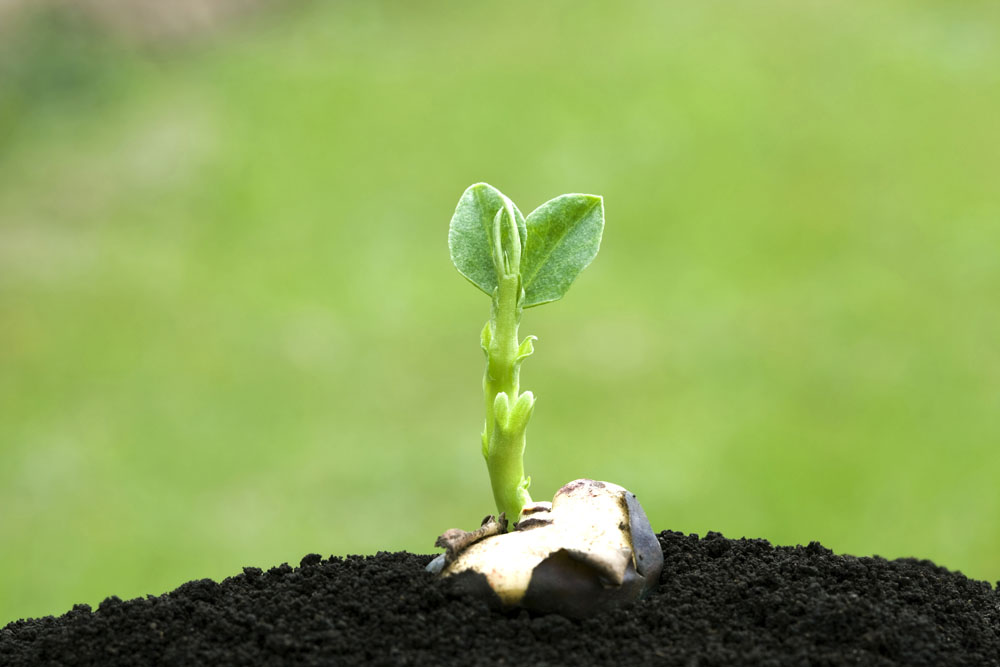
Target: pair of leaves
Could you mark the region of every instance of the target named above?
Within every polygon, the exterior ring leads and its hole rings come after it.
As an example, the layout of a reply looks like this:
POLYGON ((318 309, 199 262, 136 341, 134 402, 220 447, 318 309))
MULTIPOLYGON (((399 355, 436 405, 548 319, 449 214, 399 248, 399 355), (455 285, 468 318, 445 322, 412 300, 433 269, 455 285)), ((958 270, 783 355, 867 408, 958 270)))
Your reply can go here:
MULTIPOLYGON (((581 194, 565 194, 544 203, 526 217, 511 203, 522 247, 520 270, 525 297, 522 307, 530 307, 554 301, 562 297, 579 274, 594 258, 599 250, 604 224, 603 200, 600 196, 581 194)), ((469 186, 460 199, 449 227, 449 247, 452 261, 461 274, 486 293, 492 295, 498 283, 493 258, 493 219, 509 200, 497 189, 485 183, 469 186)))

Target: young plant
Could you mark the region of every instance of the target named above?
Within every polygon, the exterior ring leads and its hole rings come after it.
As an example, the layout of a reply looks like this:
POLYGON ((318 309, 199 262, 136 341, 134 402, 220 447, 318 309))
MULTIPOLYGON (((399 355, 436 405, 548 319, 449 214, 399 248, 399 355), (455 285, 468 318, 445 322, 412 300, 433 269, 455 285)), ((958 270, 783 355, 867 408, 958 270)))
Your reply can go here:
POLYGON ((536 403, 532 392, 520 390, 520 366, 533 351, 534 335, 519 339, 518 330, 523 309, 559 299, 598 252, 604 227, 603 200, 595 195, 569 194, 550 200, 524 217, 512 201, 490 185, 482 183, 469 187, 461 197, 450 224, 449 243, 453 263, 464 276, 492 298, 491 317, 482 330, 481 343, 487 359, 483 383, 486 416, 482 437, 482 452, 486 461, 500 518, 488 516, 477 530, 449 529, 439 536, 435 545, 446 550, 426 566, 426 570, 449 580, 454 586, 501 608, 519 607, 542 613, 553 612, 580 618, 639 599, 654 588, 662 570, 663 556, 659 543, 636 496, 617 484, 584 478, 565 483, 548 502, 532 503, 523 464, 527 425, 536 403), (507 532, 507 521, 514 522, 514 531, 507 532))
POLYGON ((565 194, 544 203, 525 217, 510 199, 486 182, 470 186, 461 196, 449 227, 449 247, 452 261, 461 274, 492 298, 491 317, 482 330, 481 343, 487 360, 483 383, 486 415, 482 439, 482 452, 487 464, 497 511, 516 523, 524 506, 532 502, 528 492, 530 478, 524 475, 523 457, 526 441, 526 429, 534 408, 535 395, 520 389, 520 366, 533 352, 535 336, 517 337, 522 310, 561 299, 581 271, 595 258, 600 245, 604 224, 603 200, 599 195, 565 194))

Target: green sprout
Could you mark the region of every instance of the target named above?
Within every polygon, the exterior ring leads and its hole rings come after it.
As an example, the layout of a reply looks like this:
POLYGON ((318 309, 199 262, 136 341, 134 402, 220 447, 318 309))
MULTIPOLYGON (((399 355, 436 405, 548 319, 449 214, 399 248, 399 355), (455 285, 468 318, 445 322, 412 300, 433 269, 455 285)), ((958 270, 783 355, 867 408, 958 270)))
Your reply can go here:
POLYGON ((483 182, 470 186, 461 196, 449 227, 449 247, 452 261, 461 274, 492 298, 491 317, 482 330, 481 343, 487 359, 483 383, 486 415, 481 445, 498 511, 516 523, 524 506, 532 502, 528 490, 531 478, 524 475, 523 457, 526 441, 526 427, 534 409, 535 399, 531 391, 520 392, 520 368, 524 359, 532 354, 535 335, 518 340, 518 329, 523 309, 555 301, 563 296, 581 271, 595 258, 600 245, 604 224, 603 198, 585 194, 565 194, 544 203, 525 217, 512 201, 497 189, 483 182))

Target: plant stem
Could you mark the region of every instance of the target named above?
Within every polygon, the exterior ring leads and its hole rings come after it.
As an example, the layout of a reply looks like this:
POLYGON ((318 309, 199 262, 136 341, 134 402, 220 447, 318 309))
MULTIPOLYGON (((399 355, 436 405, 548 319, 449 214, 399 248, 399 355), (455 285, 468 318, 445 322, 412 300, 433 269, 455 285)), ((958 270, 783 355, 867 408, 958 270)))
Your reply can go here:
POLYGON ((526 426, 533 410, 534 398, 531 392, 519 393, 519 374, 521 361, 532 352, 532 336, 518 343, 518 329, 524 296, 520 273, 520 241, 512 211, 502 209, 494 221, 494 262, 497 272, 497 287, 493 295, 492 316, 483 331, 482 344, 488 358, 483 382, 486 416, 483 435, 483 450, 498 511, 505 514, 510 523, 518 521, 521 508, 532 501, 527 491, 529 479, 524 477, 523 464, 526 426))

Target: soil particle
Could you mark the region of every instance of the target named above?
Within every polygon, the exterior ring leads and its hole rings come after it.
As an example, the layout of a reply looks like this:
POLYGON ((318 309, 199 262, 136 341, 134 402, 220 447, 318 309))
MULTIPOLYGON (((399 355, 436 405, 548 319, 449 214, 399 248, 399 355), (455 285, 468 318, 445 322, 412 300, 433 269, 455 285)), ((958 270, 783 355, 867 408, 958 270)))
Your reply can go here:
POLYGON ((126 601, 111 595, 95 610, 79 604, 63 616, 17 621, 0 629, 0 666, 13 667, 44 665, 356 665, 578 665, 777 666, 902 665, 921 667, 1000 665, 1000 594, 987 583, 970 579, 923 560, 838 556, 814 542, 804 547, 774 547, 764 540, 729 540, 715 532, 702 537, 667 531, 657 535, 665 558, 660 584, 650 598, 587 620, 492 611, 484 603, 461 596, 423 569, 433 556, 381 552, 374 556, 324 559, 311 553, 294 569, 285 564, 265 571, 251 567, 220 583, 205 579, 188 582, 171 593, 126 601))

